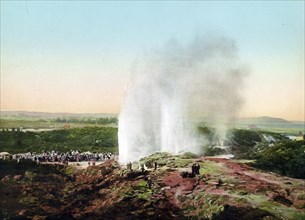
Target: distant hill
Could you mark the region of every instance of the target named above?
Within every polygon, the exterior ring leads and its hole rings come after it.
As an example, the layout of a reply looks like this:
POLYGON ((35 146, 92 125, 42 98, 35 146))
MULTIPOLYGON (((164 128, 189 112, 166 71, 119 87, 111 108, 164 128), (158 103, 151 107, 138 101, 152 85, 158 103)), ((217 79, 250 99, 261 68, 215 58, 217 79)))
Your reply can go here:
POLYGON ((238 119, 239 124, 240 123, 249 124, 290 124, 291 122, 281 118, 277 118, 266 116, 262 116, 260 117, 242 118, 238 119))
POLYGON ((119 116, 117 114, 97 113, 55 113, 39 112, 19 111, 1 111, 0 114, 1 118, 15 118, 17 119, 34 118, 40 119, 45 118, 66 118, 71 117, 75 118, 92 117, 115 117, 119 116))

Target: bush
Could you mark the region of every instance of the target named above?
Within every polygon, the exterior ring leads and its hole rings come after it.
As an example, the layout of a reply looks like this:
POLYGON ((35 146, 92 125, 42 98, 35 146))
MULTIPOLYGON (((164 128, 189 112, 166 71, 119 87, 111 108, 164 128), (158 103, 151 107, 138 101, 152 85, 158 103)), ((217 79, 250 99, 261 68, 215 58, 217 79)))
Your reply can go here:
POLYGON ((255 146, 257 142, 260 142, 261 140, 259 133, 256 131, 239 129, 235 129, 230 132, 232 132, 231 137, 232 142, 236 145, 251 147, 255 146))
POLYGON ((181 159, 187 159, 198 158, 198 155, 195 154, 190 152, 186 152, 181 155, 180 156, 181 159))
POLYGON ((224 149, 216 147, 211 146, 207 148, 204 154, 204 156, 213 156, 227 154, 227 153, 224 149))
POLYGON ((280 174, 285 175, 296 178, 305 178, 305 141, 295 141, 285 140, 275 144, 275 145, 267 148, 258 153, 256 157, 257 161, 256 166, 262 169, 269 170, 280 174))

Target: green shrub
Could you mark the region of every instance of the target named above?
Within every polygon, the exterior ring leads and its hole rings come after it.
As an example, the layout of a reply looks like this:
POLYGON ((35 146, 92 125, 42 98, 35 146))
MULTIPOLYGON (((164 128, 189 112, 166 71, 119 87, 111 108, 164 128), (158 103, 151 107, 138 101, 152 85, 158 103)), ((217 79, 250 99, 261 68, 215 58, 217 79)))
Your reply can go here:
POLYGON ((305 141, 295 141, 285 140, 280 142, 279 142, 274 145, 267 148, 257 154, 256 159, 257 159, 256 166, 262 169, 269 170, 284 175, 290 176, 296 178, 300 178, 305 179, 305 141))

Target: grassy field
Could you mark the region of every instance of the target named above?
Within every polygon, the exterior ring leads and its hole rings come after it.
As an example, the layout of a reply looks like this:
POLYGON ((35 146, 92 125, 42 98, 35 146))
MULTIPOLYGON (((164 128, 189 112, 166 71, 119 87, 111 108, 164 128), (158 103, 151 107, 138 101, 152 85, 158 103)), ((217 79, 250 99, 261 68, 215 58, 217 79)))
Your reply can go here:
MULTIPOLYGON (((280 123, 260 124, 256 125, 257 129, 267 131, 279 133, 284 134, 294 135, 298 135, 299 133, 300 132, 305 133, 305 123, 303 122, 297 122, 295 123, 290 123, 284 124, 280 123)), ((243 129, 247 129, 248 128, 248 124, 241 124, 237 126, 235 126, 243 129)))
POLYGON ((44 120, 24 120, 6 119, 0 119, 0 128, 18 128, 22 127, 25 128, 48 128, 56 126, 56 124, 52 122, 44 120))
POLYGON ((0 129, 6 128, 10 129, 14 128, 33 129, 53 129, 51 128, 57 129, 61 129, 68 125, 70 129, 71 128, 94 127, 96 126, 101 127, 109 126, 113 127, 114 125, 111 124, 107 125, 98 124, 90 123, 60 123, 49 120, 41 120, 43 119, 38 120, 12 119, 0 119, 0 129))

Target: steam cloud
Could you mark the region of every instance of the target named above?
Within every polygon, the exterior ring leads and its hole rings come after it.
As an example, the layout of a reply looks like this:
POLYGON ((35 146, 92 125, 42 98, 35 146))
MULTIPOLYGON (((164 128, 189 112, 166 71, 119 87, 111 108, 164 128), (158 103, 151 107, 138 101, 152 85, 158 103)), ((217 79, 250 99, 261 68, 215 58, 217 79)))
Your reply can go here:
POLYGON ((133 72, 133 77, 128 87, 125 101, 119 117, 119 160, 123 163, 130 161, 134 161, 158 151, 175 153, 188 152, 199 154, 203 151, 202 147, 206 141, 197 132, 198 123, 203 120, 213 123, 216 127, 220 136, 224 136, 226 124, 235 117, 243 102, 241 91, 245 74, 245 69, 238 61, 236 45, 233 40, 222 37, 211 38, 198 36, 188 46, 183 46, 173 39, 164 48, 144 55, 142 59, 138 61, 133 72))

